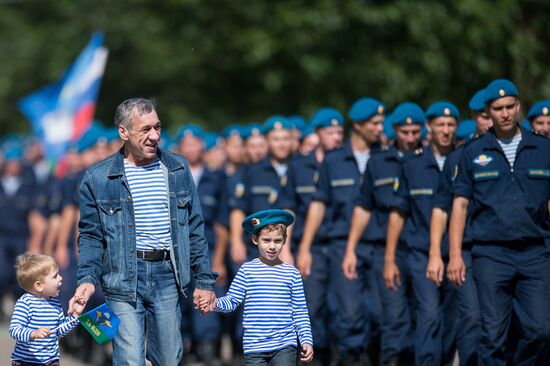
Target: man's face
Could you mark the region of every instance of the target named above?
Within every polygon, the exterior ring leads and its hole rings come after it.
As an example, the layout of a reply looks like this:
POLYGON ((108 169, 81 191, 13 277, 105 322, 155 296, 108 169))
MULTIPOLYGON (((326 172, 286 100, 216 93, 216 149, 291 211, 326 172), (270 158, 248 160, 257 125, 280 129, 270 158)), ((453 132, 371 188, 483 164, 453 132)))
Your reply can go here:
POLYGON ((246 153, 250 162, 257 162, 263 159, 267 155, 268 149, 268 145, 266 139, 263 135, 253 135, 248 138, 245 142, 245 147, 246 153))
POLYGON ((319 137, 319 142, 321 147, 324 151, 328 151, 333 150, 338 148, 342 145, 344 133, 344 130, 342 126, 330 126, 326 127, 318 128, 316 132, 319 137))
POLYGON ((487 132, 493 125, 493 123, 487 112, 483 111, 479 112, 472 112, 472 116, 476 124, 477 133, 481 135, 487 132))
POLYGON ((488 108, 488 114, 493 123, 493 126, 497 132, 512 132, 516 127, 516 117, 520 109, 520 104, 517 98, 511 96, 497 99, 491 103, 488 108))
POLYGON ((418 145, 422 136, 422 127, 419 125, 406 125, 402 126, 394 127, 396 133, 397 141, 399 148, 405 151, 411 151, 415 149, 418 145))
POLYGON ((433 118, 427 125, 428 129, 431 134, 433 143, 438 146, 443 147, 448 147, 452 145, 456 131, 457 127, 457 121, 454 117, 448 116, 440 116, 442 117, 433 118))
POLYGON ((139 163, 148 163, 156 158, 157 150, 160 139, 160 121, 155 111, 139 116, 134 111, 132 118, 132 123, 128 128, 124 126, 119 126, 119 133, 127 148, 134 162, 139 163))
POLYGON ((290 155, 292 142, 291 135, 291 131, 287 129, 282 129, 278 130, 273 130, 268 133, 266 137, 267 139, 270 154, 277 160, 283 161, 288 159, 290 155))
POLYGON ((379 141, 383 130, 383 123, 384 117, 381 115, 377 115, 366 121, 358 122, 354 122, 353 127, 358 134, 369 144, 373 144, 379 141))
POLYGON ((319 137, 317 133, 312 133, 303 138, 303 139, 300 146, 299 152, 303 155, 307 155, 317 148, 320 142, 319 141, 319 137))
POLYGON ((188 160, 191 165, 195 165, 199 163, 201 158, 201 154, 203 150, 204 143, 202 139, 193 135, 189 134, 181 138, 179 143, 180 149, 181 154, 188 160))
POLYGON ((547 137, 550 138, 550 116, 546 116, 542 115, 532 120, 531 125, 534 132, 536 133, 547 137))
POLYGON ((233 136, 229 136, 226 141, 225 145, 225 149, 228 161, 232 163, 238 164, 242 163, 244 155, 244 146, 243 141, 241 137, 237 135, 233 136))

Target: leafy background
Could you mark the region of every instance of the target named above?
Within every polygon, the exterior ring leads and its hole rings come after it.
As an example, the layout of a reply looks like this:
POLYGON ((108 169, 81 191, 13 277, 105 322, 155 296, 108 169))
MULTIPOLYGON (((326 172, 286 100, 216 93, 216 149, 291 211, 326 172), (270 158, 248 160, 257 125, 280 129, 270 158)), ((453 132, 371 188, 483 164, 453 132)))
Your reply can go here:
POLYGON ((464 117, 470 96, 494 78, 505 77, 516 81, 525 105, 550 96, 549 50, 550 28, 550 2, 543 0, 520 1, 516 0, 362 0, 162 0, 109 1, 105 0, 55 0, 48 1, 0 0, 0 133, 30 131, 30 126, 17 108, 17 100, 44 85, 56 81, 73 61, 95 30, 104 30, 110 54, 98 101, 97 117, 107 125, 111 123, 116 106, 124 99, 137 96, 157 98, 162 125, 173 131, 182 123, 193 122, 213 131, 227 124, 262 121, 271 114, 302 114, 307 118, 320 106, 331 105, 345 112, 359 96, 372 96, 381 99, 391 108, 401 101, 412 100, 426 106, 435 100, 448 99, 458 104, 464 117))

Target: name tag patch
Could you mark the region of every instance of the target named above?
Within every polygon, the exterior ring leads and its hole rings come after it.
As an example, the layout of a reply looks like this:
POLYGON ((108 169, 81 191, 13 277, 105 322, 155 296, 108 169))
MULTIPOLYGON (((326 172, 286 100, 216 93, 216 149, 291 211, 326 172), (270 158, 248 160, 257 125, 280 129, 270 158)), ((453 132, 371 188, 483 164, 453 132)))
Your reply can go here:
POLYGON ((412 189, 410 190, 410 194, 411 196, 426 195, 433 195, 433 189, 426 188, 422 188, 420 189, 412 189))
POLYGON ((544 178, 550 178, 550 170, 542 169, 529 169, 528 171, 528 175, 531 177, 544 178))
POLYGON ((346 186, 350 186, 354 185, 355 181, 354 179, 339 179, 335 180, 332 180, 331 182, 331 186, 333 187, 346 186))
POLYGON ((312 193, 316 192, 316 187, 314 186, 297 186, 296 188, 296 192, 300 194, 308 193, 312 193))
POLYGON ((386 177, 388 178, 383 178, 375 180, 374 182, 374 186, 379 187, 377 186, 382 186, 392 184, 394 183, 394 177, 386 177))
POLYGON ((271 194, 273 188, 269 186, 252 186, 251 189, 251 193, 254 194, 271 194))
POLYGON ((498 171, 484 171, 486 172, 482 172, 474 173, 474 180, 487 180, 494 179, 498 178, 500 174, 499 173, 498 171))

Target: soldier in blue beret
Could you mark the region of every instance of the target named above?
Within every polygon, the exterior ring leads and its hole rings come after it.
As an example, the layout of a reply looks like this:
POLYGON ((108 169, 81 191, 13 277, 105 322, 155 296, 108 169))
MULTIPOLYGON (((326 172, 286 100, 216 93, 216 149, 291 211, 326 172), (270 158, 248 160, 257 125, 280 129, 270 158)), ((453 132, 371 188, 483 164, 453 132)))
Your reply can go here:
POLYGON ((288 120, 293 124, 292 137, 292 150, 293 154, 297 153, 299 149, 302 135, 306 126, 306 120, 302 116, 296 115, 288 116, 288 120))
POLYGON ((306 156, 314 150, 319 146, 319 137, 312 126, 309 123, 305 128, 302 134, 300 141, 300 145, 299 152, 301 156, 306 156))
POLYGON ((476 122, 472 119, 465 119, 460 122, 456 134, 457 144, 461 145, 463 143, 470 140, 475 136, 477 131, 476 122))
POLYGON ((492 122, 485 108, 485 89, 481 89, 474 94, 470 100, 468 105, 470 110, 470 114, 471 118, 475 121, 477 128, 477 136, 484 134, 488 129, 492 127, 492 122))
POLYGON ((242 137, 242 126, 233 124, 228 126, 222 131, 222 135, 225 140, 226 161, 225 168, 226 176, 229 177, 233 176, 241 165, 244 163, 245 156, 244 147, 244 141, 242 137))
MULTIPOLYGON (((460 116, 457 107, 449 102, 443 101, 434 103, 426 110, 427 127, 431 135, 431 144, 414 152, 415 156, 404 162, 401 170, 397 176, 398 185, 396 198, 390 202, 391 212, 389 218, 385 261, 385 267, 396 267, 395 254, 400 236, 404 239, 409 250, 408 257, 408 265, 412 280, 412 285, 416 308, 415 351, 415 365, 428 365, 451 364, 454 356, 455 326, 457 309, 456 304, 456 292, 449 282, 438 288, 426 275, 430 248, 430 229, 432 205, 445 160, 454 148, 454 137, 460 116)), ((395 288, 394 278, 386 278, 388 288, 395 288)), ((445 242, 442 254, 444 258, 448 255, 448 246, 445 242)))
POLYGON ((520 365, 532 365, 540 363, 545 342, 548 338, 548 324, 547 311, 550 307, 550 296, 540 296, 550 292, 550 257, 545 246, 545 240, 550 234, 548 219, 550 212, 550 140, 522 129, 516 121, 520 108, 517 88, 511 81, 500 79, 490 83, 485 90, 485 101, 486 109, 494 126, 485 134, 464 147, 453 186, 454 199, 450 225, 450 258, 447 270, 448 278, 459 286, 464 282, 466 269, 462 256, 462 243, 469 210, 471 206, 472 256, 473 273, 477 288, 481 317, 481 331, 479 352, 481 364, 502 365, 510 363, 520 365), (522 330, 517 335, 519 341, 515 350, 508 349, 508 338, 513 311, 522 330))
POLYGON ((527 115, 527 118, 531 125, 532 130, 536 133, 550 138, 550 101, 544 100, 537 102, 532 106, 527 115))
MULTIPOLYGON (((291 206, 286 207, 294 212, 296 216, 296 221, 293 228, 293 252, 296 252, 297 245, 302 239, 307 212, 318 182, 321 164, 326 154, 333 150, 340 148, 343 141, 344 131, 344 119, 341 113, 333 108, 326 107, 318 110, 312 118, 310 123, 312 134, 319 142, 317 146, 305 156, 301 155, 295 156, 289 163, 289 177, 288 188, 285 192, 289 195, 286 200, 291 206)), ((330 273, 327 230, 330 223, 325 215, 325 222, 316 233, 314 242, 311 248, 312 263, 310 275, 304 275, 304 287, 310 311, 314 340, 315 351, 319 359, 327 365, 330 361, 330 354, 329 319, 335 319, 330 315, 335 314, 334 309, 328 310, 328 304, 330 300, 329 296, 333 291, 328 280, 330 273)), ((303 269, 302 257, 298 258, 298 263, 303 269)))
POLYGON ((399 184, 398 175, 404 162, 414 155, 414 150, 421 147, 420 143, 422 127, 427 120, 421 107, 410 101, 398 105, 389 118, 396 135, 396 145, 372 156, 366 168, 359 191, 352 203, 353 218, 347 239, 346 249, 342 264, 344 275, 351 280, 365 276, 366 263, 373 263, 374 276, 377 282, 378 293, 382 306, 381 325, 381 341, 382 363, 387 364, 412 363, 413 346, 412 329, 412 311, 409 304, 410 278, 407 260, 407 249, 403 237, 394 258, 390 258, 391 268, 385 268, 385 252, 389 211, 399 184), (365 252, 372 251, 369 259, 365 252))
MULTIPOLYGON (((369 345, 375 347, 372 339, 377 332, 367 319, 379 319, 380 306, 375 292, 366 295, 363 286, 365 282, 369 283, 370 277, 360 282, 347 279, 342 273, 341 264, 345 252, 346 240, 353 217, 353 201, 359 190, 362 175, 370 158, 377 154, 384 116, 384 106, 380 101, 374 101, 366 108, 361 108, 361 114, 349 113, 352 122, 350 138, 343 144, 342 148, 326 153, 320 167, 318 181, 309 204, 302 238, 299 248, 297 261, 298 267, 305 278, 319 274, 318 268, 328 267, 331 275, 327 277, 314 279, 319 282, 325 281, 324 287, 330 277, 331 298, 336 299, 337 311, 334 318, 336 345, 344 364, 356 364, 369 345), (365 308, 365 297, 368 297, 368 317, 365 308)), ((330 125, 337 121, 339 116, 327 119, 330 125)), ((329 335, 325 334, 325 339, 330 343, 329 335)), ((320 293, 320 302, 325 301, 320 293)))
POLYGON ((246 127, 244 133, 243 138, 245 139, 244 148, 245 146, 246 161, 250 163, 255 163, 265 158, 268 152, 268 146, 267 141, 264 135, 263 126, 257 122, 246 127))
POLYGON ((221 170, 226 160, 226 156, 224 146, 224 140, 221 136, 216 133, 212 132, 205 132, 204 137, 204 141, 205 145, 204 148, 203 159, 206 165, 212 170, 221 170))

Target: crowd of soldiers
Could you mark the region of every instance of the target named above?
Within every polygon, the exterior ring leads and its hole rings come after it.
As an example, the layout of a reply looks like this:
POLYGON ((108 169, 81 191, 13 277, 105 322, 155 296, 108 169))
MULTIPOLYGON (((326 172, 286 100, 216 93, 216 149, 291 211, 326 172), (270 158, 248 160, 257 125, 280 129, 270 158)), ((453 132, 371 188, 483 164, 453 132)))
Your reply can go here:
MULTIPOLYGON (((457 353, 460 365, 543 364, 550 325, 548 310, 540 307, 548 304, 548 252, 550 180, 550 100, 532 105, 523 122, 517 123, 520 107, 517 87, 507 80, 496 80, 470 98, 468 119, 463 119, 454 103, 439 100, 424 109, 412 102, 400 103, 390 114, 383 103, 373 98, 359 98, 345 116, 333 107, 320 108, 308 122, 299 116, 270 116, 263 124, 229 125, 219 134, 185 123, 174 138, 162 132, 160 147, 182 154, 188 161, 200 197, 212 268, 218 274, 217 295, 223 295, 240 264, 256 256, 251 238, 242 232, 242 218, 256 211, 274 208, 291 210, 296 216, 282 259, 295 264, 302 274, 313 332, 316 364, 451 365, 457 353), (521 142, 500 134, 510 124, 520 132, 521 142), (508 146, 515 147, 511 161, 508 146), (542 200, 543 206, 528 206, 542 200)), ((76 286, 79 184, 86 168, 121 149, 118 131, 94 124, 70 149, 60 164, 54 167, 45 158, 40 140, 4 137, 0 157, 0 296, 12 300, 22 291, 15 286, 13 266, 15 257, 26 250, 52 255, 58 262, 65 282, 60 296, 66 305, 76 286)), ((240 360, 242 329, 240 318, 217 314, 202 316, 190 306, 186 312, 187 362, 193 357, 207 365, 219 363, 221 335, 232 339, 235 360, 240 360)), ((81 333, 64 341, 66 349, 84 358, 105 361, 100 350, 81 333)), ((96 304, 103 301, 100 293, 94 294, 96 304)), ((9 309, 4 308, 2 316, 9 317, 9 309)))

